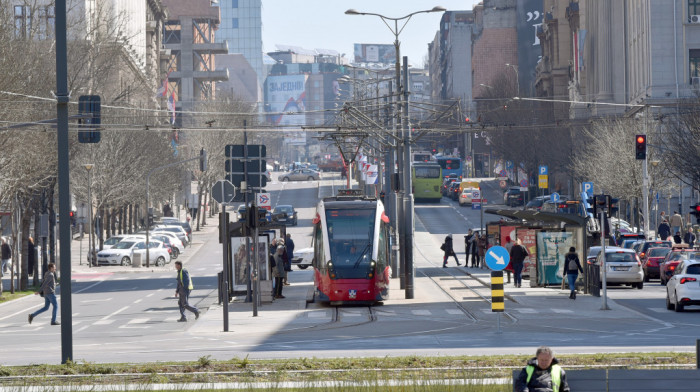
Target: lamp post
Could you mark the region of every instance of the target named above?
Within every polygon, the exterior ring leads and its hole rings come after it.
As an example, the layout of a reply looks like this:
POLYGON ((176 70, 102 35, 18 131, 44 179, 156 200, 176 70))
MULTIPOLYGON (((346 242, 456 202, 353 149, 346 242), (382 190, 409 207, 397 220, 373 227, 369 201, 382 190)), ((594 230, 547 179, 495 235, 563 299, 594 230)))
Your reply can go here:
POLYGON ((90 174, 91 170, 94 166, 94 164, 85 164, 83 165, 87 172, 88 186, 88 216, 89 236, 88 247, 89 245, 88 258, 88 263, 90 269, 93 262, 94 253, 93 244, 93 233, 92 210, 91 185, 91 178, 90 174))
MULTIPOLYGON (((395 215, 403 221, 399 224, 399 244, 401 263, 401 273, 405 278, 402 282, 405 287, 405 299, 413 299, 413 262, 412 257, 413 237, 413 202, 411 190, 410 133, 408 126, 407 101, 403 106, 405 112, 402 117, 402 109, 401 100, 397 98, 397 114, 396 129, 401 126, 403 130, 403 162, 401 162, 402 154, 398 152, 399 162, 403 169, 404 178, 400 193, 403 199, 403 203, 395 203, 402 206, 401 211, 395 215)), ((394 42, 396 59, 395 60, 395 76, 398 96, 406 102, 408 98, 407 89, 407 77, 405 85, 401 83, 400 48, 399 36, 413 15, 421 13, 443 12, 447 9, 438 5, 429 10, 416 11, 402 17, 394 18, 375 13, 359 12, 353 9, 348 9, 344 14, 351 15, 370 15, 379 17, 392 33, 395 38, 394 42), (405 22, 399 28, 399 21, 405 22), (391 24, 386 21, 393 21, 393 29, 391 24)), ((393 159, 385 165, 393 170, 394 164, 393 159)))

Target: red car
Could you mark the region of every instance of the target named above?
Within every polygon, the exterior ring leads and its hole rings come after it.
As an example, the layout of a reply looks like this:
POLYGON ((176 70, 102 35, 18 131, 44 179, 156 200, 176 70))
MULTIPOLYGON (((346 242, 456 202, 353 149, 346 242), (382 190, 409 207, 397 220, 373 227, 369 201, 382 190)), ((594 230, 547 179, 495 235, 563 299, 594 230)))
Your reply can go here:
POLYGON ((649 248, 644 257, 640 260, 643 264, 644 274, 644 279, 647 283, 651 278, 660 278, 659 265, 662 261, 663 262, 667 254, 671 252, 671 248, 663 247, 656 247, 654 248, 649 248))
POLYGON ((673 274, 680 261, 690 259, 700 260, 700 252, 692 249, 674 247, 671 252, 667 254, 663 262, 659 264, 659 272, 661 284, 665 285, 673 274))

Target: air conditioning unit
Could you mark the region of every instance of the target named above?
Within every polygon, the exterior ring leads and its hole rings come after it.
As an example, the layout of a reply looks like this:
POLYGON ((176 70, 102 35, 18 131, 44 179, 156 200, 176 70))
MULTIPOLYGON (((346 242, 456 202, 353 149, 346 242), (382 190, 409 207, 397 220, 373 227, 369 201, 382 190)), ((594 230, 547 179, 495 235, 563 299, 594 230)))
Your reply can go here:
POLYGON ((700 24, 700 15, 691 15, 690 18, 690 23, 696 24, 700 24))

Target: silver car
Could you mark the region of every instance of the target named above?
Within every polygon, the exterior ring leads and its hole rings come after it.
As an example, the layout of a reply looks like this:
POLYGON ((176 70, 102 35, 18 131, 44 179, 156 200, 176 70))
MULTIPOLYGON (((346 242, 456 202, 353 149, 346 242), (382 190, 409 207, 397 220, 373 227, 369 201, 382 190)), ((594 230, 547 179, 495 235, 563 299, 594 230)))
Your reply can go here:
MULTIPOLYGON (((643 289, 644 273, 641 261, 634 250, 616 247, 606 247, 605 251, 606 277, 607 284, 627 284, 638 289, 643 289)), ((602 252, 600 252, 595 259, 595 264, 600 265, 602 257, 602 252)))
POLYGON ((320 179, 320 173, 316 171, 308 169, 297 169, 290 172, 285 173, 278 175, 278 180, 286 182, 289 181, 312 181, 320 179))

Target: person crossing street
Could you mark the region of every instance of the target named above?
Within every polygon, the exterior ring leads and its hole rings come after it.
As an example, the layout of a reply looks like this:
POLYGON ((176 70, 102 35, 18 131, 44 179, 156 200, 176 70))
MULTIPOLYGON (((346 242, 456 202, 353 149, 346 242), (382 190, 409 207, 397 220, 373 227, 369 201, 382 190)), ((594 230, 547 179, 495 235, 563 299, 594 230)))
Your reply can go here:
POLYGON ((178 302, 181 317, 177 322, 186 322, 185 309, 195 314, 195 319, 199 318, 200 314, 199 310, 188 303, 189 296, 194 287, 193 283, 188 271, 182 267, 182 263, 179 261, 175 261, 175 267, 177 271, 177 286, 175 296, 179 297, 178 302))

